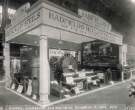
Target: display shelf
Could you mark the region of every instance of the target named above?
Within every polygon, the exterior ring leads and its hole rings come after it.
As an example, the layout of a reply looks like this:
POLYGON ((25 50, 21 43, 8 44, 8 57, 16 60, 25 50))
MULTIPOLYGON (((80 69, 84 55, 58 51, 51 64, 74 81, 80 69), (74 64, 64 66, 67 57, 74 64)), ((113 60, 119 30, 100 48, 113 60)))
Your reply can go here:
POLYGON ((96 40, 95 41, 83 43, 82 46, 82 66, 85 67, 111 67, 112 64, 118 64, 119 62, 119 50, 118 46, 113 44, 102 41, 96 40))

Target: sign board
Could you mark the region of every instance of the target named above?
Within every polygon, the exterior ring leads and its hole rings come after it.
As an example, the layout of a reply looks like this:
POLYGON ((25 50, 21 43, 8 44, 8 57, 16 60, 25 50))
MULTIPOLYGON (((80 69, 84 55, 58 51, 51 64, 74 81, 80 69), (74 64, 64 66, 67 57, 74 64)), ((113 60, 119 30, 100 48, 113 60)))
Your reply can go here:
MULTIPOLYGON (((45 27, 49 27, 48 26, 53 28, 62 30, 66 31, 70 33, 74 33, 80 35, 82 35, 82 40, 84 36, 87 37, 101 40, 112 43, 120 45, 122 45, 122 41, 123 39, 122 35, 116 34, 112 32, 104 31, 101 30, 96 28, 97 27, 101 25, 102 24, 98 21, 104 21, 100 19, 100 20, 95 21, 95 25, 97 25, 98 26, 94 27, 90 25, 86 21, 86 23, 81 20, 83 19, 78 16, 75 16, 72 14, 66 12, 56 7, 49 4, 50 3, 45 3, 43 6, 42 4, 40 9, 39 6, 35 7, 34 6, 34 10, 35 11, 31 10, 27 13, 27 17, 19 22, 18 21, 17 25, 12 25, 8 28, 6 30, 6 41, 8 41, 22 34, 31 30, 36 27, 40 24, 44 24, 45 27), (38 7, 39 9, 36 8, 38 7), (43 19, 41 18, 44 17, 43 19), (41 16, 42 15, 44 16, 41 16)), ((44 2, 46 1, 42 1, 41 3, 44 2)), ((106 24, 106 22, 103 23, 106 24)))
POLYGON ((122 35, 118 34, 114 34, 113 32, 108 32, 99 30, 94 27, 89 25, 90 24, 86 24, 78 19, 74 19, 75 17, 72 18, 67 16, 63 14, 58 13, 55 11, 49 10, 47 9, 43 12, 46 13, 46 19, 44 19, 45 24, 46 24, 53 27, 65 30, 66 31, 72 32, 80 35, 86 36, 88 37, 97 39, 112 43, 121 45, 122 43, 123 38, 122 35))
POLYGON ((81 17, 82 21, 86 22, 87 23, 91 26, 96 27, 98 29, 109 32, 111 31, 111 24, 110 24, 106 21, 100 17, 94 14, 84 10, 80 9, 78 9, 78 13, 81 17))
POLYGON ((57 57, 61 57, 64 56, 65 53, 68 53, 75 57, 75 53, 77 53, 75 51, 65 50, 51 49, 49 49, 49 58, 51 58, 53 56, 57 57))
POLYGON ((40 17, 41 19, 41 14, 40 10, 37 10, 37 11, 33 13, 28 15, 26 18, 21 21, 16 25, 11 24, 11 26, 9 27, 7 27, 6 32, 6 41, 7 41, 20 35, 28 31, 29 30, 30 30, 40 24, 41 20, 40 17))

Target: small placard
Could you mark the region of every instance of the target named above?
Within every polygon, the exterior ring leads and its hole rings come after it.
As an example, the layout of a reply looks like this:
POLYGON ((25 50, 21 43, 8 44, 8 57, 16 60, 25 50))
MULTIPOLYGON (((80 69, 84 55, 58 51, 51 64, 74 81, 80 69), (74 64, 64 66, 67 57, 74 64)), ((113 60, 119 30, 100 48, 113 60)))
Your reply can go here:
POLYGON ((72 97, 69 95, 64 95, 65 99, 66 98, 72 97))
POLYGON ((79 94, 80 92, 79 88, 77 87, 74 88, 75 94, 79 94))
POLYGON ((85 77, 86 75, 86 73, 84 72, 80 72, 79 75, 79 77, 85 77))
POLYGON ((26 95, 30 96, 32 93, 32 80, 29 80, 28 87, 26 94, 26 95))
POLYGON ((97 85, 97 81, 95 80, 93 80, 93 85, 97 85))
POLYGON ((37 96, 35 95, 33 95, 32 98, 33 100, 37 100, 37 96))
POLYGON ((98 73, 97 75, 99 79, 104 79, 104 73, 98 73))
POLYGON ((73 69, 73 66, 72 65, 68 65, 69 70, 70 69, 73 69))
POLYGON ((15 84, 13 83, 11 87, 11 89, 15 89, 15 84))
POLYGON ((83 82, 82 81, 77 83, 77 87, 80 89, 83 89, 83 82))
POLYGON ((92 81, 91 77, 87 77, 87 83, 91 83, 92 81))
POLYGON ((66 77, 66 82, 69 84, 74 84, 74 82, 73 77, 66 77))
POLYGON ((17 92, 22 93, 23 89, 23 86, 21 85, 19 85, 17 91, 17 92))

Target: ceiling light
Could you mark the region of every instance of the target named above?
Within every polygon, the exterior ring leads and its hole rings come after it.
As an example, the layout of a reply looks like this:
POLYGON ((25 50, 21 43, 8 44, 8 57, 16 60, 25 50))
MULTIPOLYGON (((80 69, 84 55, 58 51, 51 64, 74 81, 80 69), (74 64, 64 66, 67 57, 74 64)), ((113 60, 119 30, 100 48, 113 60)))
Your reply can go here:
POLYGON ((62 44, 64 43, 60 40, 59 39, 58 44, 62 44))
POLYGON ((8 8, 8 13, 11 14, 15 14, 16 10, 8 8))
POLYGON ((135 0, 131 0, 132 3, 135 3, 135 0))

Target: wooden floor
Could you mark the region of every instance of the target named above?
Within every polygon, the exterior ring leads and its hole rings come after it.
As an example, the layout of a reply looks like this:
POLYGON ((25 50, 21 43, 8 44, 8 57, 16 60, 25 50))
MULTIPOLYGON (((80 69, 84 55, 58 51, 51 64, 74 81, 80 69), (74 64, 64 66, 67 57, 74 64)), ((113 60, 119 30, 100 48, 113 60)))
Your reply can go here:
MULTIPOLYGON (((127 106, 131 106, 133 105, 134 107, 135 103, 135 97, 130 98, 128 95, 128 88, 129 82, 127 82, 125 83, 111 87, 112 88, 103 89, 105 90, 98 91, 94 93, 93 93, 83 96, 67 101, 64 102, 57 105, 65 104, 66 105, 85 105, 85 104, 89 105, 98 104, 96 105, 105 104, 109 105, 111 104, 118 105, 127 106)), ((121 108, 120 110, 122 110, 121 108)))
POLYGON ((9 91, 3 87, 0 87, 0 106, 11 105, 34 105, 34 104, 17 95, 13 93, 10 91, 9 91))

